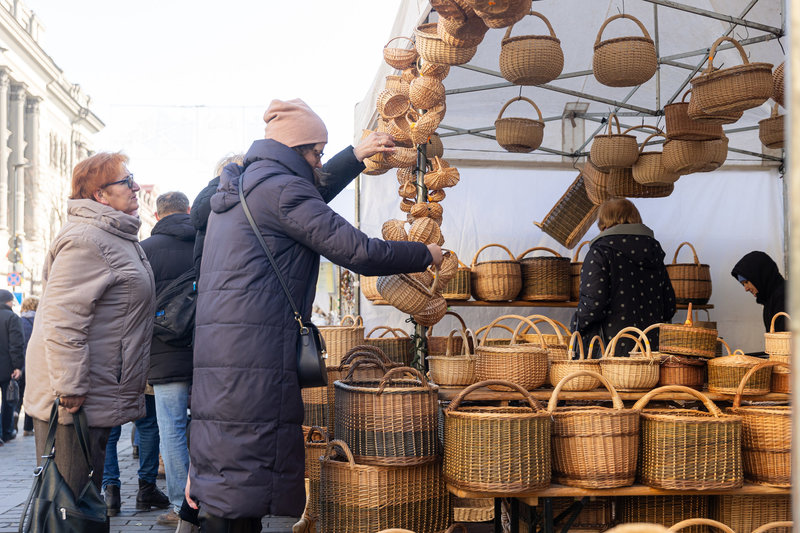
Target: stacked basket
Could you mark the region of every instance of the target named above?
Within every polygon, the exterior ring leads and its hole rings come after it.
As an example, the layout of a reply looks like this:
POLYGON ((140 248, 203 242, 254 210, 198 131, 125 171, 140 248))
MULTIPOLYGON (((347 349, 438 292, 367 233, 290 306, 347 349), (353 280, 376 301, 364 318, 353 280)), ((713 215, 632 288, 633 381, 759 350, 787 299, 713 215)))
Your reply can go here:
MULTIPOLYGON (((786 363, 790 363, 792 348, 792 333, 789 331, 775 331, 775 325, 776 319, 782 316, 790 320, 790 316, 784 312, 780 312, 773 316, 770 323, 770 331, 764 334, 765 338, 765 350, 769 355, 770 360, 786 363)), ((774 367, 772 375, 772 391, 786 393, 790 392, 790 377, 789 368, 783 367, 774 367)))

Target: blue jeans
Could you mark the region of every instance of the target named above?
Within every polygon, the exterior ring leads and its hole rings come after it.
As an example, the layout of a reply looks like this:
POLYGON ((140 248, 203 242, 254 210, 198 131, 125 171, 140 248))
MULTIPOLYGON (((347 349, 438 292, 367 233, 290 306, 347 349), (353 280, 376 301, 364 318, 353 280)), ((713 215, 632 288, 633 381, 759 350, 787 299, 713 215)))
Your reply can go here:
POLYGON ((188 473, 189 457, 187 442, 187 427, 188 419, 187 414, 190 386, 188 381, 177 382, 153 385, 155 395, 156 409, 160 439, 160 445, 164 462, 166 475, 167 493, 176 513, 180 510, 184 497, 184 492, 188 473))
MULTIPOLYGON (((136 430, 140 440, 139 449, 139 464, 138 475, 139 479, 149 483, 155 483, 158 471, 159 459, 159 434, 156 416, 155 400, 153 395, 145 395, 146 413, 145 417, 135 421, 136 430)), ((122 428, 118 426, 111 429, 107 446, 102 484, 103 490, 108 485, 121 486, 117 450, 117 446, 122 428)))

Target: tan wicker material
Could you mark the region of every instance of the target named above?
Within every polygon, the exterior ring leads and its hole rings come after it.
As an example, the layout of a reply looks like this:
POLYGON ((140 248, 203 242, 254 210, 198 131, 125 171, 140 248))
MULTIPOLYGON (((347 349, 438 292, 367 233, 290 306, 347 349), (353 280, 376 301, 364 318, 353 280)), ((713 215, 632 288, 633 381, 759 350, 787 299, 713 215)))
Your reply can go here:
MULTIPOLYGON (((741 495, 731 494, 715 496, 716 502, 714 512, 714 519, 729 525, 735 532, 752 532, 760 526, 773 522, 791 520, 791 500, 789 495, 741 495)), ((791 533, 791 527, 787 528, 779 528, 780 532, 791 533)))
POLYGON ((447 302, 441 295, 434 295, 422 310, 412 315, 415 322, 421 326, 432 327, 444 317, 447 311, 447 302))
POLYGON ((384 299, 399 310, 408 314, 413 314, 421 311, 424 309, 431 297, 430 288, 424 286, 416 280, 405 274, 397 274, 399 275, 379 276, 377 283, 377 287, 379 292, 384 299))
MULTIPOLYGON (((448 343, 452 341, 452 353, 462 353, 462 337, 455 337, 450 340, 449 336, 433 336, 433 326, 427 332, 427 340, 428 355, 445 355, 447 352, 448 343)), ((469 330, 462 317, 457 313, 453 311, 448 311, 445 316, 452 316, 457 320, 460 326, 460 330, 466 334, 469 330)))
POLYGON ((791 374, 776 368, 773 371, 771 381, 771 392, 788 394, 791 393, 791 374))
POLYGON ((445 88, 442 82, 438 78, 431 76, 419 76, 410 83, 409 94, 409 99, 411 103, 415 108, 424 110, 431 109, 443 103, 445 98, 445 88))
MULTIPOLYGON (((385 155, 386 160, 389 165, 394 168, 410 167, 416 164, 417 151, 416 148, 410 148, 399 146, 395 146, 393 152, 385 155)), ((393 121, 397 123, 398 118, 393 121)))
POLYGON ((409 241, 421 242, 425 244, 434 244, 441 238, 441 230, 439 225, 431 218, 423 217, 415 220, 411 226, 408 235, 409 241))
POLYGON ((477 357, 469 352, 469 341, 464 330, 453 329, 449 334, 447 350, 444 356, 428 356, 427 358, 431 380, 435 383, 442 386, 465 386, 476 382, 475 365, 477 357), (452 350, 453 335, 460 332, 462 339, 462 352, 458 354, 452 350))
POLYGON ((316 426, 326 427, 328 422, 328 410, 327 387, 323 387, 305 388, 301 388, 301 396, 303 404, 304 414, 303 425, 311 427, 316 426))
POLYGON ((691 490, 732 489, 741 487, 743 483, 742 452, 742 417, 723 414, 715 404, 700 392, 687 387, 667 386, 653 389, 634 404, 633 409, 644 409, 650 400, 660 394, 670 392, 681 392, 689 394, 703 402, 708 412, 685 409, 650 409, 641 411, 641 444, 638 476, 641 482, 652 487, 669 490, 691 490))
POLYGON ((310 519, 317 519, 319 515, 319 497, 321 468, 320 458, 324 455, 329 439, 326 431, 319 426, 313 426, 309 430, 306 436, 305 443, 305 467, 306 477, 309 478, 309 493, 307 499, 307 505, 305 513, 310 519))
POLYGON ((444 65, 427 62, 423 62, 418 59, 417 67, 421 77, 432 77, 440 81, 444 80, 450 72, 450 65, 444 65))
POLYGON ((410 136, 413 144, 418 145, 426 144, 428 140, 438 127, 441 122, 442 118, 440 114, 430 111, 422 114, 416 122, 411 125, 410 136))
POLYGON ((405 221, 396 219, 390 219, 382 224, 382 236, 384 240, 393 241, 408 241, 408 236, 405 227, 405 221))
POLYGON ((476 383, 464 389, 450 404, 445 411, 444 466, 444 476, 448 483, 465 490, 512 494, 518 492, 538 490, 548 486, 551 478, 551 441, 552 421, 550 416, 525 389, 509 381, 494 380, 476 383), (498 385, 521 393, 528 405, 518 407, 460 406, 473 390, 489 385, 498 385))
POLYGON ((770 325, 770 331, 764 334, 765 340, 765 351, 771 355, 790 355, 792 352, 792 335, 791 331, 779 332, 775 332, 775 321, 779 316, 784 316, 788 319, 792 318, 785 312, 779 312, 772 317, 770 325))
POLYGON ((576 249, 573 256, 571 264, 571 278, 570 301, 578 301, 580 293, 580 278, 583 262, 579 260, 579 254, 581 250, 585 245, 590 243, 592 241, 583 241, 576 249))
POLYGON ((565 382, 565 378, 580 370, 587 370, 598 374, 601 372, 599 359, 586 359, 579 331, 574 331, 571 336, 568 351, 568 358, 564 360, 551 360, 548 378, 551 385, 555 387, 559 385, 565 391, 586 391, 596 389, 602 381, 591 374, 583 374, 572 378, 565 382), (574 359, 576 343, 579 349, 579 357, 574 359))
POLYGON ((667 138, 671 140, 696 141, 707 141, 719 139, 724 135, 721 124, 710 124, 694 120, 688 116, 689 103, 685 101, 687 96, 691 93, 691 88, 684 93, 681 102, 672 103, 664 106, 665 126, 667 138))
MULTIPOLYGON (((736 394, 739 384, 750 369, 765 361, 759 358, 745 355, 741 350, 737 350, 731 355, 715 358, 708 361, 708 392, 723 394, 736 394)), ((770 392, 772 367, 762 367, 755 376, 748 381, 748 386, 743 390, 743 394, 750 395, 762 395, 770 392)))
POLYGON ((436 157, 442 157, 444 152, 444 148, 441 139, 439 135, 435 133, 430 135, 427 143, 426 152, 427 157, 431 158, 436 157))
POLYGON ((431 170, 426 173, 424 179, 425 187, 436 190, 455 186, 459 182, 460 176, 457 168, 451 166, 445 161, 438 157, 431 158, 431 170))
POLYGON ((531 5, 527 0, 507 0, 499 2, 495 0, 469 0, 476 12, 483 20, 488 27, 497 29, 507 27, 514 24, 520 20, 529 12, 531 5))
POLYGON ((415 30, 416 40, 416 47, 420 57, 425 61, 445 65, 459 65, 469 62, 473 57, 477 50, 477 45, 469 47, 456 47, 446 43, 439 37, 437 29, 437 23, 428 23, 420 26, 415 30))
MULTIPOLYGON (((614 522, 613 515, 613 506, 614 498, 608 497, 593 497, 587 501, 584 501, 582 508, 572 524, 570 531, 581 531, 586 533, 606 531, 614 522)), ((557 517, 563 513, 574 504, 578 498, 562 497, 551 499, 553 516, 557 517)), ((543 501, 540 501, 536 511, 539 516, 543 516, 545 511, 543 501)))
POLYGON ((644 149, 650 139, 657 136, 666 137, 660 133, 655 133, 648 136, 642 143, 640 148, 639 157, 632 167, 632 171, 633 179, 640 184, 649 186, 654 185, 667 185, 675 182, 680 178, 680 174, 667 170, 663 161, 663 152, 655 151, 644 152, 644 149))
POLYGON ((416 218, 428 217, 434 219, 442 216, 443 210, 440 203, 434 202, 419 202, 414 204, 411 210, 410 215, 416 218))
POLYGON ((703 170, 713 164, 714 158, 717 153, 719 143, 712 141, 669 140, 663 145, 662 162, 666 171, 681 175, 688 174, 703 170))
POLYGON ((599 205, 612 196, 609 191, 609 187, 611 184, 611 176, 610 171, 601 171, 594 165, 589 156, 581 172, 584 180, 587 196, 592 203, 599 205))
POLYGON ((649 341, 642 331, 634 327, 627 327, 619 331, 610 341, 603 356, 600 360, 602 375, 619 391, 636 391, 649 390, 657 385, 659 377, 659 363, 653 356, 649 341), (644 346, 643 357, 616 357, 615 352, 617 341, 629 332, 637 333, 644 346))
POLYGON ((391 119, 404 115, 409 109, 409 101, 408 96, 385 89, 379 93, 377 101, 377 109, 382 118, 391 119))
POLYGON ((476 15, 470 10, 473 15, 458 21, 446 18, 440 15, 437 25, 437 36, 446 44, 454 46, 458 48, 467 48, 479 46, 489 28, 488 28, 481 18, 476 15))
POLYGON ((572 248, 584 236, 596 219, 598 206, 587 196, 587 188, 584 182, 583 174, 580 174, 570 185, 565 192, 541 222, 533 222, 536 226, 567 248, 572 248))
MULTIPOLYGON (((617 499, 617 522, 644 522, 669 526, 691 517, 702 516, 709 516, 710 510, 709 496, 641 496, 637 497, 622 497, 617 499)), ((699 526, 683 530, 695 533, 707 533, 707 529, 699 526)))
POLYGON ((446 196, 445 190, 437 190, 433 191, 429 190, 428 193, 428 200, 431 201, 439 202, 443 201, 446 196))
POLYGON ((373 301, 383 299, 377 289, 377 276, 365 276, 361 275, 360 278, 360 288, 362 293, 366 299, 373 301))
MULTIPOLYGON (((474 332, 474 339, 476 339, 476 347, 478 344, 477 339, 481 338, 482 333, 486 338, 481 341, 487 346, 501 346, 508 345, 514 333, 514 329, 503 324, 495 324, 492 328, 503 329, 508 333, 508 337, 500 337, 490 338, 486 333, 491 326, 487 325, 481 327, 474 332)), ((523 340, 521 336, 517 338, 518 341, 523 340)))
POLYGON ((499 145, 509 152, 518 153, 527 153, 537 149, 541 144, 545 127, 540 110, 534 102, 526 97, 519 96, 507 101, 501 109, 495 122, 496 138, 499 145), (517 101, 524 101, 533 106, 537 113, 539 120, 519 117, 502 117, 505 111, 510 104, 517 101))
POLYGON ((674 289, 677 302, 684 304, 692 303, 697 304, 706 304, 712 293, 712 285, 709 264, 700 264, 696 251, 690 242, 682 242, 675 251, 672 263, 665 266, 674 289), (693 263, 677 263, 677 258, 680 251, 687 244, 693 253, 693 263))
MULTIPOLYGON (((411 132, 411 128, 409 119, 406 114, 386 121, 386 132, 390 134, 394 140, 396 146, 410 145, 412 143, 410 134, 411 132)), ((377 155, 383 156, 382 153, 377 155)), ((398 168, 402 168, 402 166, 398 166, 398 168)))
POLYGON ((402 70, 411 66, 417 61, 417 54, 416 50, 413 46, 413 40, 407 37, 400 36, 392 39, 386 44, 383 50, 384 60, 392 67, 399 70, 402 70), (404 39, 408 41, 412 44, 411 48, 390 47, 388 46, 398 39, 404 39))
POLYGON ((410 367, 401 367, 390 370, 380 379, 355 379, 352 374, 362 362, 352 364, 347 377, 335 383, 335 435, 349 444, 358 463, 380 465, 412 465, 435 461, 437 456, 438 386, 429 384, 419 371, 410 367), (413 379, 401 378, 406 374, 412 375, 413 379))
POLYGON ((639 183, 633 178, 632 169, 616 169, 609 171, 609 184, 607 190, 610 195, 619 197, 636 198, 658 198, 670 196, 674 189, 674 184, 663 184, 643 185, 639 183))
POLYGON ((668 531, 673 532, 680 531, 691 527, 700 526, 712 527, 720 530, 726 533, 736 533, 731 528, 724 524, 715 520, 706 518, 691 518, 680 522, 670 527, 668 531))
POLYGON ((328 356, 327 363, 328 366, 339 366, 345 353, 355 346, 364 344, 364 332, 363 319, 359 316, 345 315, 338 326, 320 326, 319 329, 321 334, 324 339, 328 356))
MULTIPOLYGON (((477 357, 476 366, 476 379, 480 381, 487 380, 508 380, 528 390, 533 390, 541 386, 546 380, 548 369, 548 348, 541 337, 538 327, 528 318, 518 315, 504 315, 494 320, 485 331, 474 351, 477 357), (531 326, 539 335, 539 341, 538 345, 531 343, 517 343, 517 337, 513 336, 505 344, 489 345, 485 342, 490 332, 501 321, 510 319, 523 322, 531 326)), ((502 388, 496 390, 508 390, 502 388)))
POLYGON ((691 98, 687 110, 688 116, 693 120, 707 124, 722 125, 734 123, 741 119, 744 111, 731 111, 715 113, 707 113, 699 106, 695 98, 691 98))
POLYGON ((625 409, 622 400, 612 384, 597 372, 586 370, 579 370, 569 374, 558 382, 548 403, 548 411, 554 419, 552 441, 554 481, 566 485, 594 489, 619 487, 632 485, 635 479, 639 442, 639 412, 632 409, 625 409), (569 381, 589 377, 602 384, 611 393, 613 408, 595 406, 587 407, 556 407, 559 393, 569 381))
POLYGON ((537 300, 554 301, 568 301, 570 291, 570 259, 563 257, 554 250, 544 247, 532 247, 515 258, 520 263, 523 283, 519 299, 533 301, 537 300), (553 257, 548 256, 542 257, 532 257, 526 258, 525 256, 536 251, 544 251, 550 253, 553 257))
POLYGON ((422 533, 432 533, 445 530, 449 523, 450 511, 450 499, 443 476, 440 462, 405 467, 364 465, 356 462, 346 443, 339 439, 329 443, 321 462, 320 531, 345 531, 353 533, 372 533, 390 528, 401 528, 422 533), (334 456, 335 447, 342 451, 343 456, 334 456))
POLYGON ((750 63, 745 51, 736 39, 726 36, 721 36, 714 42, 709 53, 708 66, 704 72, 691 80, 693 93, 692 100, 696 100, 696 104, 706 113, 726 113, 742 111, 759 106, 771 97, 773 90, 772 63, 750 63), (714 69, 713 62, 717 48, 723 41, 729 41, 738 49, 743 64, 722 69, 714 69))
POLYGON ((636 136, 621 132, 619 121, 615 113, 611 113, 608 118, 608 133, 595 135, 590 151, 591 164, 601 171, 605 171, 616 168, 629 168, 635 163, 639 156, 636 136), (612 124, 616 123, 617 133, 613 133, 612 124))
POLYGON ((361 172, 366 175, 380 175, 386 173, 392 167, 378 163, 374 162, 373 158, 365 158, 363 162, 365 166, 365 170, 361 172))
POLYGON ((560 41, 557 37, 548 19, 540 13, 531 10, 529 15, 539 18, 545 23, 549 31, 549 35, 527 35, 510 37, 514 25, 509 26, 502 41, 499 61, 500 71, 503 77, 516 85, 538 85, 550 82, 558 77, 562 72, 564 63, 564 57, 560 41))
POLYGON ((530 330, 531 326, 523 322, 519 323, 512 336, 530 343, 539 343, 541 338, 547 346, 548 350, 548 358, 551 362, 558 360, 567 360, 571 358, 568 353, 569 349, 569 338, 572 334, 564 324, 558 321, 543 315, 533 314, 526 317, 536 325, 545 322, 553 329, 554 333, 548 333, 538 332, 534 334, 526 333, 530 330))
POLYGON ((486 522, 494 519, 494 502, 492 498, 459 498, 455 497, 452 503, 453 517, 453 522, 486 522))
POLYGON ((793 530, 793 521, 786 520, 788 521, 778 521, 765 524, 757 529, 753 530, 753 533, 764 533, 767 531, 779 531, 787 533, 791 533, 793 530))
POLYGON ((775 68, 773 72, 773 89, 772 96, 773 100, 783 107, 785 107, 784 102, 784 91, 785 87, 784 74, 784 62, 783 62, 775 68))
POLYGON ((594 75, 598 82, 604 85, 612 87, 624 87, 640 85, 652 78, 657 68, 657 59, 654 43, 644 25, 637 19, 631 15, 625 14, 618 14, 608 18, 599 29, 594 46, 593 67, 594 75), (634 21, 639 27, 644 36, 631 36, 614 38, 601 41, 603 32, 609 23, 619 18, 625 18, 634 21))
POLYGON ((415 203, 413 200, 407 199, 404 198, 400 203, 400 207, 401 211, 408 213, 409 213, 411 209, 415 203))
POLYGON ((659 386, 674 385, 680 385, 692 388, 696 390, 702 390, 705 383, 706 365, 706 360, 702 358, 685 356, 671 355, 667 354, 662 356, 660 364, 659 386))
POLYGON ((386 75, 385 89, 397 94, 400 94, 408 98, 409 83, 402 79, 402 77, 398 75, 386 75))
POLYGON ((759 121, 759 137, 764 146, 772 149, 783 148, 784 144, 784 115, 778 115, 778 104, 775 103, 770 117, 759 121))
POLYGON ((521 267, 508 248, 500 244, 489 244, 480 248, 473 258, 471 265, 471 289, 476 300, 491 301, 503 301, 514 300, 520 292, 522 285, 521 267), (508 255, 511 260, 495 260, 478 262, 478 258, 483 251, 491 247, 502 248, 508 255))
POLYGON ((412 342, 407 332, 398 328, 392 328, 388 326, 377 326, 368 332, 365 337, 365 343, 380 348, 387 356, 391 361, 402 364, 405 366, 410 366, 412 355, 412 342), (374 332, 380 332, 378 336, 372 337, 374 332))
POLYGON ((469 300, 471 297, 471 268, 458 261, 459 266, 453 276, 441 292, 442 296, 449 300, 469 300))

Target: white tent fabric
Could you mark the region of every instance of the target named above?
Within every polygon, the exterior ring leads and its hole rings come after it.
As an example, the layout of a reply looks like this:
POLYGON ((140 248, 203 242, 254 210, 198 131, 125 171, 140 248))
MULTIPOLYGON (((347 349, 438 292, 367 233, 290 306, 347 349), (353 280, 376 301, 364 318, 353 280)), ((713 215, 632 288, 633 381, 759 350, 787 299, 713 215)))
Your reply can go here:
MULTIPOLYGON (((752 351, 764 350, 761 308, 729 274, 736 261, 749 251, 758 249, 769 253, 784 271, 784 220, 783 183, 776 163, 732 152, 725 166, 715 172, 681 177, 672 196, 662 199, 634 199, 647 225, 651 226, 666 252, 668 263, 680 242, 689 241, 696 247, 700 261, 711 266, 713 289, 711 318, 732 347, 752 351)), ((532 224, 545 216, 577 174, 571 159, 538 151, 531 154, 507 154, 491 139, 470 135, 445 137, 445 158, 460 167, 461 183, 449 190, 443 203, 445 246, 455 251, 466 265, 483 244, 502 243, 516 255, 533 246, 548 246, 567 256, 573 255, 532 224)), ((602 21, 622 8, 619 2, 548 0, 534 3, 534 9, 547 15, 563 45, 566 60, 564 72, 591 69, 592 46, 602 21)), ((705 48, 730 28, 728 23, 630 0, 623 7, 646 25, 653 36, 654 12, 658 13, 660 56, 705 48)), ((520 93, 519 87, 448 95, 444 125, 466 129, 491 126, 504 102, 520 93)), ((360 188, 360 218, 362 231, 378 237, 384 220, 406 216, 399 210, 395 172, 377 176, 362 176, 360 188)), ((608 113, 612 106, 535 87, 523 87, 522 94, 533 99, 548 119, 543 146, 562 150, 562 116, 566 102, 589 102, 588 113, 608 113)), ((650 109, 661 109, 689 75, 690 70, 662 65, 659 86, 654 78, 630 97, 628 103, 650 109)), ((478 328, 501 314, 545 314, 568 324, 574 309, 538 308, 455 307, 471 328, 478 328)), ((622 101, 631 90, 601 87, 591 75, 553 81, 553 85, 622 101)), ((387 306, 375 306, 362 298, 361 311, 368 328, 381 324, 402 326, 407 316, 387 306)), ((450 90, 505 81, 501 78, 454 66, 444 84, 450 90)), ((469 65, 496 70, 503 30, 491 30, 469 65)), ((416 24, 428 17, 428 2, 407 1, 400 7, 396 35, 409 35, 416 24)), ((373 125, 375 98, 391 68, 387 66, 376 75, 375 83, 356 111, 356 131, 373 125)), ((777 28, 783 24, 779 4, 759 1, 745 18, 777 28)), ((784 55, 776 40, 746 46, 751 60, 780 64, 784 55)), ((731 147, 762 153, 756 130, 729 133, 731 147)), ((741 16, 745 1, 693 2, 693 6, 741 16)), ((741 121, 725 129, 736 129, 753 125, 769 115, 769 104, 747 112, 741 121)), ((634 34, 640 30, 626 19, 608 26, 603 38, 634 34)), ((512 34, 544 33, 544 25, 529 17, 512 34)), ((729 50, 718 53, 714 63, 729 66, 742 63, 737 52, 729 50)), ((762 31, 737 27, 733 34, 743 39, 764 35, 762 31)), ((481 254, 481 259, 501 258, 503 252, 495 247, 481 254)), ((436 334, 445 334, 454 323, 448 318, 436 327, 436 334)), ((685 246, 677 261, 691 262, 691 251, 685 246)), ((584 125, 587 137, 600 125, 587 120, 584 125)), ((641 117, 625 116, 622 121, 632 125, 642 123, 641 117)), ((697 66, 702 56, 676 60, 697 66)), ((644 119, 647 124, 658 124, 658 116, 644 119)), ((594 226, 585 238, 590 239, 599 232, 594 226)), ((674 320, 684 319, 685 313, 679 310, 674 320)))

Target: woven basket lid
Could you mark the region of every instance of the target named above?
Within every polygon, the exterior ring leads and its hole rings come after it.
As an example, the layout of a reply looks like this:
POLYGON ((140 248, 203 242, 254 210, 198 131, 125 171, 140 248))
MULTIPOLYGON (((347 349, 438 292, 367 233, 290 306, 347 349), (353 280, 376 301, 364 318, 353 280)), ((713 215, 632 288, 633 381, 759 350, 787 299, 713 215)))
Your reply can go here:
POLYGON ((735 353, 732 355, 716 358, 708 361, 708 366, 746 367, 751 367, 764 361, 764 359, 746 355, 743 353, 735 353))

